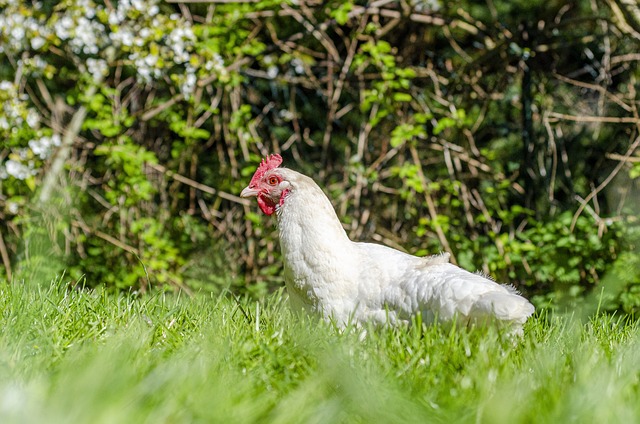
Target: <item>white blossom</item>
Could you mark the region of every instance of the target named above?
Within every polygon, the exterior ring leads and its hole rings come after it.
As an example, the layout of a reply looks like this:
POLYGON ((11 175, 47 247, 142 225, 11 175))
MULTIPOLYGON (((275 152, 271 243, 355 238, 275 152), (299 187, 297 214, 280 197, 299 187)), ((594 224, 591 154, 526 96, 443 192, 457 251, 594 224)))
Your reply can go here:
POLYGON ((82 52, 86 54, 97 54, 99 51, 100 39, 100 35, 104 34, 105 28, 99 22, 90 20, 85 17, 80 17, 76 28, 75 29, 75 36, 70 40, 70 44, 75 52, 78 53, 82 52))
POLYGON ((74 25, 73 19, 69 16, 65 15, 58 21, 54 24, 54 28, 56 36, 62 40, 68 39, 71 35, 71 31, 74 25))
POLYGON ((19 205, 18 203, 9 201, 6 205, 7 209, 7 211, 11 214, 15 215, 18 214, 19 210, 19 205))
POLYGON ((10 81, 0 81, 0 96, 4 99, 0 104, 0 128, 6 130, 11 128, 15 128, 23 123, 27 114, 27 110, 23 102, 25 98, 24 94, 20 95, 17 91, 17 87, 10 81))
POLYGON ((118 30, 110 33, 109 36, 112 42, 129 47, 134 44, 134 35, 132 31, 128 28, 124 27, 120 27, 118 30))
POLYGON ((267 76, 271 79, 273 79, 278 75, 279 71, 279 70, 277 66, 269 66, 267 69, 267 76))
POLYGON ((116 26, 120 24, 124 19, 124 14, 120 12, 120 8, 113 10, 109 13, 108 18, 108 23, 113 26, 116 26))
POLYGON ((5 170, 8 175, 20 180, 23 180, 35 174, 33 170, 32 167, 25 165, 22 163, 12 159, 9 159, 5 164, 5 170))
POLYGON ((88 72, 90 73, 95 81, 100 81, 104 75, 106 75, 108 71, 108 66, 106 60, 100 59, 88 58, 86 62, 88 72))
POLYGON ((45 43, 45 39, 39 36, 35 36, 37 37, 33 37, 30 42, 31 44, 32 49, 37 50, 39 50, 45 43))
POLYGON ((15 90, 15 88, 12 82, 10 81, 0 81, 0 90, 3 91, 10 93, 14 92, 15 90))
POLYGON ((28 144, 34 154, 40 157, 40 159, 47 159, 51 154, 54 148, 60 145, 61 139, 58 134, 54 134, 53 136, 49 137, 45 136, 40 138, 41 139, 30 140, 28 144))
POLYGON ((129 60, 131 60, 136 70, 139 81, 147 83, 148 82, 155 78, 159 78, 161 75, 161 70, 155 67, 155 64, 158 60, 157 56, 151 55, 146 55, 142 57, 136 52, 129 55, 129 60), (153 62, 153 65, 148 64, 153 62))
POLYGON ((24 27, 25 31, 29 33, 36 34, 42 29, 39 22, 35 19, 33 17, 29 17, 24 20, 24 27))
POLYGON ((18 157, 22 160, 26 160, 29 156, 29 149, 25 148, 21 148, 14 150, 14 153, 17 153, 18 157))
POLYGON ((431 12, 440 10, 441 5, 439 0, 415 0, 411 2, 415 11, 418 12, 431 12))
POLYGON ((15 25, 11 30, 11 34, 10 32, 11 37, 17 40, 22 40, 25 36, 25 28, 21 25, 15 25))
POLYGON ((91 19, 95 17, 96 11, 95 6, 91 0, 76 0, 77 4, 80 8, 84 10, 84 16, 89 19, 91 19))
POLYGON ((197 78, 195 74, 195 70, 192 66, 187 66, 186 73, 184 81, 181 85, 181 91, 184 96, 188 99, 195 89, 197 81, 197 78))
POLYGON ((148 54, 143 59, 146 65, 150 67, 154 67, 157 63, 159 59, 157 55, 152 54, 148 54))
POLYGON ((189 61, 190 56, 189 51, 195 41, 195 37, 190 27, 178 27, 171 31, 168 37, 168 43, 167 43, 174 53, 174 63, 181 64, 189 61))
POLYGON ((147 2, 142 0, 131 0, 131 4, 133 7, 135 9, 142 12, 146 12, 148 7, 147 2))
POLYGON ((139 68, 138 66, 137 71, 138 79, 143 82, 150 82, 152 78, 152 70, 148 68, 139 68))
POLYGON ((35 128, 39 123, 40 119, 38 113, 34 110, 36 109, 29 109, 27 113, 26 121, 28 126, 31 128, 35 128))
POLYGON ((288 121, 292 121, 294 117, 294 115, 290 110, 286 109, 281 109, 278 114, 283 120, 288 121))
POLYGON ((214 53, 213 58, 206 61, 204 67, 207 71, 211 71, 215 72, 219 76, 228 76, 228 71, 224 63, 222 56, 217 53, 214 53))
POLYGON ((295 58, 291 60, 291 64, 294 68, 294 71, 298 74, 304 74, 305 71, 304 64, 299 58, 295 58))
POLYGON ((145 28, 147 27, 140 29, 139 34, 140 38, 145 39, 149 39, 152 34, 152 32, 150 28, 145 28))
POLYGON ((217 53, 214 53, 212 60, 207 63, 212 63, 212 69, 220 73, 225 72, 226 72, 226 68, 224 62, 224 61, 221 55, 217 53))
POLYGON ((0 43, 0 52, 11 51, 19 51, 28 43, 27 34, 27 30, 33 27, 32 18, 26 19, 21 13, 13 13, 9 12, 0 14, 0 34, 3 34, 7 39, 7 43, 0 43))

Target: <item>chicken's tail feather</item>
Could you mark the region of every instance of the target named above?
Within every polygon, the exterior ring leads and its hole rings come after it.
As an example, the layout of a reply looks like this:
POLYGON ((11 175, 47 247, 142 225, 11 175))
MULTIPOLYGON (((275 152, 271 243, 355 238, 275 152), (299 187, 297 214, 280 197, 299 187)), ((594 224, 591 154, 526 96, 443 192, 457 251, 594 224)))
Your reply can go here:
POLYGON ((476 301, 470 313, 470 318, 481 319, 488 317, 493 317, 502 322, 520 325, 524 324, 528 317, 532 315, 534 311, 533 305, 528 301, 519 295, 509 292, 491 292, 483 295, 476 301))

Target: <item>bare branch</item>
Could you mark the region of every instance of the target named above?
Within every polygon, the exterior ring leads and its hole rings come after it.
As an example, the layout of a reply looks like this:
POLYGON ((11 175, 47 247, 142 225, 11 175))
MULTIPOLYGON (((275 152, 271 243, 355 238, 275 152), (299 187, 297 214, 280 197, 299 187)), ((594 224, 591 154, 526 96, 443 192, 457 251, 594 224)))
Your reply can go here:
POLYGON ((571 115, 554 112, 550 112, 548 117, 558 120, 564 120, 576 122, 597 123, 621 123, 636 124, 640 124, 640 119, 633 117, 622 117, 600 116, 585 116, 571 115))
POLYGON ((628 157, 626 156, 613 153, 607 153, 605 156, 610 159, 624 162, 633 163, 640 163, 640 157, 628 157))
POLYGON ((452 263, 457 264, 455 256, 450 246, 442 228, 439 223, 437 216, 438 216, 435 204, 429 192, 427 180, 423 172, 422 165, 417 150, 414 145, 409 147, 415 166, 417 166, 419 178, 424 189, 424 195, 432 222, 433 222, 435 231, 438 236, 439 240, 443 247, 451 256, 450 258, 452 263))
POLYGON ((222 198, 245 206, 249 206, 250 202, 240 197, 214 188, 198 182, 182 175, 174 172, 161 165, 157 164, 147 163, 147 166, 181 183, 189 186, 206 193, 218 196, 222 198))
POLYGON ((582 212, 590 201, 603 189, 609 184, 622 168, 626 162, 627 159, 633 154, 640 144, 640 136, 638 136, 630 146, 624 156, 624 160, 620 160, 616 166, 606 179, 597 187, 582 201, 580 206, 574 215, 571 223, 570 230, 573 231, 578 219, 582 212))
POLYGON ((586 83, 569 78, 556 73, 554 73, 554 77, 562 81, 578 87, 586 88, 595 91, 608 98, 624 109, 628 112, 632 112, 632 108, 618 97, 609 92, 605 87, 599 85, 586 83))
POLYGON ((2 232, 0 230, 0 253, 7 277, 7 279, 10 283, 12 280, 12 269, 10 260, 2 232))

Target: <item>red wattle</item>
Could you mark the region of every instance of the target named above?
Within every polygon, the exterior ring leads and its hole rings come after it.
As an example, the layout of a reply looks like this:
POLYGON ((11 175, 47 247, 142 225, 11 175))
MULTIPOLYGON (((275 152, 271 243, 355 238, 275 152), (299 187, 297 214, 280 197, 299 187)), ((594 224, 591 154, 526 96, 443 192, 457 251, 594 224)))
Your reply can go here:
POLYGON ((275 205, 267 198, 261 195, 258 195, 257 201, 260 208, 266 215, 272 215, 275 211, 275 205))

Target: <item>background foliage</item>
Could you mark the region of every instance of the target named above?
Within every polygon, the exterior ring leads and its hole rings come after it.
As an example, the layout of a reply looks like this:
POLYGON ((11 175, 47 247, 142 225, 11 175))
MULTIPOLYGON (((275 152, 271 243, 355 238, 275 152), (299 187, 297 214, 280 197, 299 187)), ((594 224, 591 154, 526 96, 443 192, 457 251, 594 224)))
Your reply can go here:
POLYGON ((133 0, 96 2, 89 0, 38 3, 0 0, 0 139, 0 248, 3 278, 15 281, 42 273, 63 272, 68 283, 145 291, 153 287, 216 291, 231 284, 236 290, 260 293, 280 283, 279 251, 272 223, 236 194, 245 186, 262 155, 281 151, 287 165, 313 176, 330 196, 352 239, 377 241, 421 255, 447 250, 463 268, 485 270, 498 280, 511 282, 541 305, 573 305, 589 293, 600 294, 602 308, 636 313, 640 307, 640 230, 637 219, 640 167, 639 69, 640 9, 622 0, 522 1, 328 1, 171 3, 133 0))

